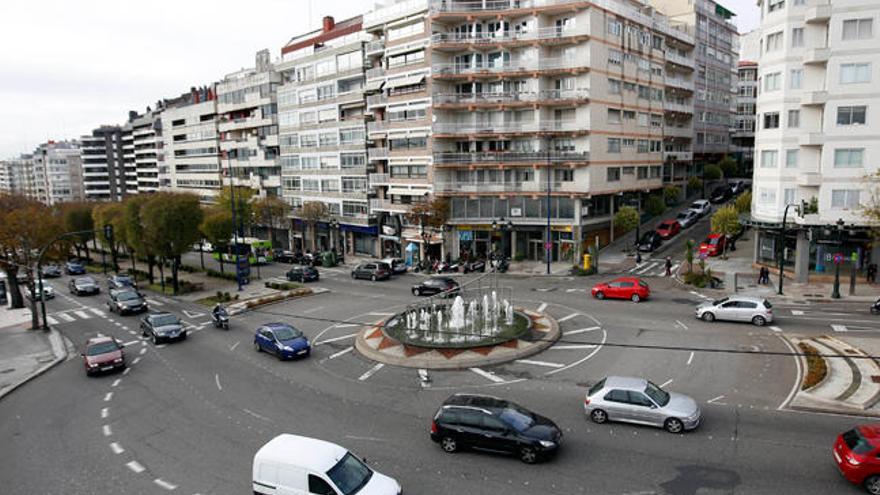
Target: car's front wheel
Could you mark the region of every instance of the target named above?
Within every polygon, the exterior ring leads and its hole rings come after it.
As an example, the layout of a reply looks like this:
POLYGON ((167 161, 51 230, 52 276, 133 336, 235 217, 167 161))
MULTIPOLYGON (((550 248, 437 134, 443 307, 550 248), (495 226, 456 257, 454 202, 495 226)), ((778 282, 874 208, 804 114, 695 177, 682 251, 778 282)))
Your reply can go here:
POLYGON ((528 464, 534 464, 537 460, 537 452, 533 447, 525 446, 520 449, 519 457, 521 461, 528 464))
POLYGON ((354 279, 356 278, 356 275, 353 271, 351 274, 351 278, 354 279))
POLYGON ((602 300, 606 297, 605 296, 604 292, 600 291, 596 293, 595 296, 597 299, 602 300))
POLYGON ((455 453, 458 449, 457 443, 455 439, 449 436, 441 438, 441 446, 443 450, 447 453, 455 453))
POLYGON ((762 316, 758 315, 753 317, 752 322, 755 326, 764 326, 766 323, 766 319, 762 316))
POLYGON ((378 279, 377 278, 376 275, 371 275, 370 280, 374 282, 378 279))
POLYGON ((684 426, 682 421, 676 418, 668 418, 664 423, 664 428, 667 432, 675 434, 683 432, 684 426))
POLYGON ((864 483, 864 487, 869 494, 876 495, 880 495, 880 476, 876 475, 867 477, 864 483))
POLYGON ((258 342, 255 341, 253 344, 254 350, 259 353, 262 352, 262 349, 258 342))
POLYGON ((600 424, 605 423, 608 419, 607 413, 601 409, 594 409, 590 414, 590 419, 595 423, 600 424))
POLYGON ((152 336, 152 342, 154 345, 158 345, 159 341, 158 335, 154 334, 152 336))
POLYGON ((420 290, 417 288, 413 288, 412 290, 412 294, 417 297, 420 296, 420 290))
POLYGON ((715 316, 713 313, 709 312, 704 312, 701 317, 704 321, 708 322, 712 322, 715 320, 715 316))
POLYGON ((635 303, 639 303, 641 299, 639 295, 637 294, 632 294, 630 300, 635 303))

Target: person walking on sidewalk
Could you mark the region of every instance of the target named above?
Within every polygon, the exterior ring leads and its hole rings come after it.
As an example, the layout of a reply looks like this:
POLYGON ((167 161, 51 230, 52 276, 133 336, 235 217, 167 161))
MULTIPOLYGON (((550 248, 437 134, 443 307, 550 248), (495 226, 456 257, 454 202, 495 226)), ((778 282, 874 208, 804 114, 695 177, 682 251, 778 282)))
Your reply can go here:
POLYGON ((872 263, 867 266, 867 274, 866 279, 867 283, 872 284, 876 283, 877 268, 878 270, 877 264, 872 263))
POLYGON ((665 262, 666 274, 667 278, 672 276, 672 264, 671 257, 667 256, 665 262))

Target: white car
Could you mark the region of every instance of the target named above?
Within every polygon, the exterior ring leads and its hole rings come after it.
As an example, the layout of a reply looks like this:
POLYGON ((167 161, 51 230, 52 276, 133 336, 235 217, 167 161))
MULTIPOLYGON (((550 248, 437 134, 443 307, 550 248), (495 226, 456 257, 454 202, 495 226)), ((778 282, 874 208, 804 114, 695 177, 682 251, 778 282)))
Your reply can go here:
POLYGON ((703 216, 711 212, 712 207, 710 202, 707 200, 696 200, 690 205, 689 210, 696 212, 699 216, 703 216))
POLYGON ((719 300, 703 303, 696 308, 696 318, 709 322, 721 320, 749 322, 757 326, 762 326, 773 321, 772 305, 766 299, 741 296, 731 296, 719 300))
MULTIPOLYGON (((54 291, 53 287, 49 285, 44 283, 41 289, 39 282, 35 280, 34 283, 34 293, 41 294, 47 299, 51 299, 55 297, 54 291)), ((32 294, 30 290, 26 290, 25 295, 28 299, 32 298, 32 294)), ((37 296, 37 300, 39 300, 39 296, 37 296)))
POLYGON ((699 214, 693 210, 689 209, 681 212, 676 216, 676 221, 678 221, 682 228, 687 228, 694 224, 699 218, 699 214))
POLYGON ((197 243, 193 245, 192 250, 198 252, 198 251, 209 252, 213 252, 213 247, 211 243, 207 242, 203 242, 202 244, 197 243))

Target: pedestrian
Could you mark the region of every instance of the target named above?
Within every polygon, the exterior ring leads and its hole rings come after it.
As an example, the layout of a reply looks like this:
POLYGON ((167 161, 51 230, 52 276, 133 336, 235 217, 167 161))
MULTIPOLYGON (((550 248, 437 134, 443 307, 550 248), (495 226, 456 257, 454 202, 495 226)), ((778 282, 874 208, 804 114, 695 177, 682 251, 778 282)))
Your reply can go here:
POLYGON ((769 270, 766 266, 762 266, 761 268, 760 275, 759 284, 765 285, 770 283, 769 278, 769 270))
POLYGON ((665 262, 666 274, 667 278, 672 276, 672 264, 671 257, 667 256, 665 262))
POLYGON ((867 282, 873 285, 876 281, 877 270, 878 268, 876 263, 870 263, 867 268, 867 282))

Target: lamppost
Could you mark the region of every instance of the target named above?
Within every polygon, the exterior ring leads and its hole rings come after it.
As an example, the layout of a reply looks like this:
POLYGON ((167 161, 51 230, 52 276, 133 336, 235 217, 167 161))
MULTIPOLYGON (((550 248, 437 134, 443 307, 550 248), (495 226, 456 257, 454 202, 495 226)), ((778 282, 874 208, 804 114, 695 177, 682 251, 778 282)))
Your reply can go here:
MULTIPOLYGON (((840 263, 843 261, 836 259, 838 252, 835 255, 835 276, 832 294, 831 293, 831 298, 837 299, 841 298, 839 288, 840 282, 839 278, 840 272, 840 263)), ((845 223, 841 218, 836 223, 837 230, 838 250, 840 250, 842 246, 842 238, 843 228, 845 223)))
POLYGON ((331 247, 338 250, 337 243, 338 245, 339 229, 339 224, 338 220, 334 216, 329 223, 329 227, 334 234, 333 243, 332 241, 331 247))
POLYGON ((225 156, 226 155, 230 181, 230 198, 232 214, 233 241, 235 253, 235 265, 236 279, 238 287, 238 291, 242 291, 242 283, 240 269, 240 260, 238 240, 238 227, 236 219, 236 210, 235 191, 234 176, 231 164, 231 158, 228 152, 224 151, 225 156))
POLYGON ((546 145, 546 170, 547 180, 546 203, 547 218, 546 229, 546 241, 545 245, 546 267, 546 274, 551 275, 552 244, 551 219, 551 189, 552 185, 551 180, 552 171, 551 164, 551 150, 550 148, 551 140, 548 135, 545 141, 546 145))
POLYGON ((800 205, 794 203, 786 204, 782 222, 779 242, 778 267, 779 274, 778 295, 783 295, 784 265, 784 260, 786 228, 787 215, 789 207, 794 206, 798 211, 799 216, 803 217, 803 213, 806 209, 806 202, 802 201, 800 205))

